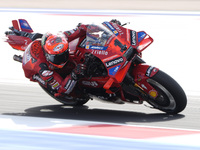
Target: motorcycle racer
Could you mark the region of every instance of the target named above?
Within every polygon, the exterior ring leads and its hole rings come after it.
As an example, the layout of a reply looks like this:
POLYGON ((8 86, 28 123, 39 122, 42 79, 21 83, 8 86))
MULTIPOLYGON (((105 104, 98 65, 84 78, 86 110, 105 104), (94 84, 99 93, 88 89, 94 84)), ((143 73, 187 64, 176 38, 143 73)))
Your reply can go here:
MULTIPOLYGON (((42 40, 36 40, 31 43, 26 49, 22 60, 23 64, 23 69, 26 77, 30 79, 31 81, 35 81, 46 88, 50 88, 55 91, 55 95, 53 96, 62 96, 62 94, 65 94, 70 95, 73 90, 76 84, 78 79, 84 76, 84 72, 86 68, 84 64, 77 64, 79 65, 74 64, 73 59, 69 54, 69 46, 68 41, 70 41, 77 37, 77 35, 82 32, 79 32, 75 37, 74 33, 72 37, 71 38, 69 34, 65 37, 50 34, 50 33, 43 35, 42 40), (72 69, 70 74, 63 78, 59 73, 60 70, 60 72, 65 71, 65 69, 64 69, 66 65, 70 65, 72 69)), ((78 94, 81 95, 76 97, 83 97, 83 95, 78 94)))
MULTIPOLYGON (((69 54, 69 43, 75 39, 81 37, 86 36, 86 31, 90 30, 91 32, 100 30, 94 25, 88 29, 88 25, 80 24, 74 29, 69 31, 64 31, 62 36, 54 35, 47 33, 43 35, 38 33, 31 34, 24 32, 16 32, 20 36, 29 37, 32 41, 26 49, 22 60, 24 73, 26 77, 32 81, 37 82, 42 86, 46 88, 49 88, 55 92, 54 96, 56 97, 70 95, 71 97, 82 98, 89 98, 81 90, 77 88, 74 90, 77 82, 80 78, 84 77, 84 73, 86 69, 86 64, 77 64, 73 61, 74 57, 69 54), (67 76, 62 76, 62 72, 69 72, 67 76), (67 70, 64 68, 71 68, 71 70, 67 70), (41 40, 36 39, 38 38, 42 38, 41 40)), ((105 100, 112 101, 118 103, 123 103, 115 100, 115 94, 110 94, 104 93, 98 98, 105 100)), ((121 24, 119 21, 115 20, 110 21, 116 23, 121 24)))

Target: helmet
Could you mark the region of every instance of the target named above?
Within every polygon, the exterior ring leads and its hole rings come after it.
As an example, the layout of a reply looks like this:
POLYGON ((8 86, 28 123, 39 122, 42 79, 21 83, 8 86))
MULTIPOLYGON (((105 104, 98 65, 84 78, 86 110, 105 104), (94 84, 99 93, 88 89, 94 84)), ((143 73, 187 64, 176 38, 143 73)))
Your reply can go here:
POLYGON ((43 46, 46 58, 49 63, 58 68, 61 68, 67 63, 69 55, 69 48, 67 39, 63 37, 54 35, 49 35, 44 43, 44 45, 43 46))

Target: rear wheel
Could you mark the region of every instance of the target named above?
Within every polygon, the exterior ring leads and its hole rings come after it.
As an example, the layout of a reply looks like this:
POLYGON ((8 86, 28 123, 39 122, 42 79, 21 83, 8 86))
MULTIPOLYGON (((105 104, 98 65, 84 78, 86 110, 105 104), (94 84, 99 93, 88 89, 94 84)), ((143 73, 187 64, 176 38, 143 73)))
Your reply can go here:
POLYGON ((174 114, 178 113, 184 110, 187 104, 187 99, 185 93, 181 87, 175 80, 165 73, 159 70, 157 74, 154 76, 148 79, 147 82, 158 92, 158 96, 155 99, 151 98, 146 101, 155 108, 156 108, 167 113, 174 114))
POLYGON ((43 90, 53 98, 59 102, 65 105, 70 106, 81 106, 88 102, 90 100, 88 99, 84 99, 80 100, 79 98, 79 100, 74 98, 69 97, 65 96, 67 97, 55 97, 53 92, 52 91, 48 89, 43 87, 43 86, 40 85, 43 90))

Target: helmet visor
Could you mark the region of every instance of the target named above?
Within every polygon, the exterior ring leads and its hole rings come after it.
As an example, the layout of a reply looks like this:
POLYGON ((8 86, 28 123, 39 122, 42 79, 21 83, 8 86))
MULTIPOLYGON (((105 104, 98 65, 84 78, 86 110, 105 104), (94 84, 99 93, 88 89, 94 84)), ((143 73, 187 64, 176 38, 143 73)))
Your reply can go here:
POLYGON ((47 59, 52 63, 56 65, 59 65, 67 62, 69 55, 69 53, 67 49, 66 51, 60 54, 53 55, 46 53, 47 59))

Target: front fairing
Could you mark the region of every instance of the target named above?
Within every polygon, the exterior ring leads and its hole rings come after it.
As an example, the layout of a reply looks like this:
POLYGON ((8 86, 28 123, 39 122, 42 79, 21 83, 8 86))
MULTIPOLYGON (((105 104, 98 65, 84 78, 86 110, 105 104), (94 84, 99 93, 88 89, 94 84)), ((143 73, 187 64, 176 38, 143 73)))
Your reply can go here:
MULTIPOLYGON (((124 40, 123 42, 117 35, 117 31, 113 31, 109 29, 107 25, 109 24, 110 26, 112 25, 107 22, 99 25, 88 25, 86 36, 85 49, 97 57, 102 61, 106 68, 108 72, 108 75, 114 77, 118 70, 122 67, 126 60, 126 58, 122 55, 124 54, 124 50, 119 46, 119 44, 128 46, 127 45, 129 44, 124 40)), ((124 49, 127 48, 126 46, 124 49)))
MULTIPOLYGON (((102 61, 104 65, 107 70, 109 76, 116 82, 121 83, 129 68, 131 64, 131 60, 133 59, 134 55, 138 53, 137 49, 139 46, 139 53, 143 50, 141 46, 140 44, 145 38, 147 34, 142 36, 137 36, 142 34, 140 34, 140 33, 123 27, 115 23, 107 22, 105 22, 99 25, 88 25, 86 35, 85 48, 87 52, 91 53, 97 57, 102 61)), ((145 48, 149 45, 146 44, 144 48, 145 48)))

